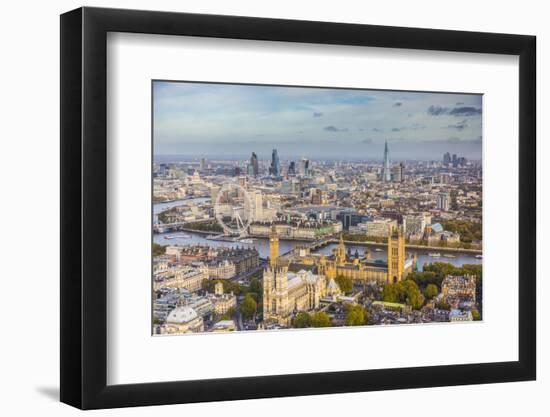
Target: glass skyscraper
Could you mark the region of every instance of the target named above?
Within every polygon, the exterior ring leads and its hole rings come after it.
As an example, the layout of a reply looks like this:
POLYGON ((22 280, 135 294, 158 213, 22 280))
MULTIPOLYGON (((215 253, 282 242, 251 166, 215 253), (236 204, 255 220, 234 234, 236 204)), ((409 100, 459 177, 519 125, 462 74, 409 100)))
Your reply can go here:
POLYGON ((387 141, 385 142, 384 157, 384 158, 382 174, 382 181, 386 182, 390 182, 391 180, 390 164, 389 157, 389 153, 387 141))
POLYGON ((281 167, 277 149, 273 149, 272 154, 272 158, 271 163, 270 172, 272 176, 277 177, 281 176, 281 167))

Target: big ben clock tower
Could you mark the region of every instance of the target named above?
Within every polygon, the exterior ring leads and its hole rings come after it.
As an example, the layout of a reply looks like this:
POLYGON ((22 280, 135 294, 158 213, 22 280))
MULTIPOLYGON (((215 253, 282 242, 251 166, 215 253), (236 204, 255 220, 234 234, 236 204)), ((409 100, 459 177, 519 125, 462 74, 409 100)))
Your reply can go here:
POLYGON ((273 222, 271 229, 270 238, 270 266, 274 268, 277 264, 277 262, 279 254, 279 240, 275 225, 273 222))

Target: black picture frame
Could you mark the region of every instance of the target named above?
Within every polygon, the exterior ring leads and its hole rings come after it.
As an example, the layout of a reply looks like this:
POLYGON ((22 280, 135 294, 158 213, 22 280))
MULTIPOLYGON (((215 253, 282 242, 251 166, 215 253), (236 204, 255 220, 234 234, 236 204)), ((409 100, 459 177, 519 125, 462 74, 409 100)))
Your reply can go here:
POLYGON ((536 38, 532 36, 274 19, 83 7, 61 15, 61 310, 61 401, 82 409, 90 409, 276 397, 534 380, 536 376, 536 74, 536 38), (108 32, 120 32, 328 44, 514 55, 519 56, 519 294, 519 361, 506 362, 266 376, 108 386, 106 382, 107 368, 107 172, 106 49, 108 32))

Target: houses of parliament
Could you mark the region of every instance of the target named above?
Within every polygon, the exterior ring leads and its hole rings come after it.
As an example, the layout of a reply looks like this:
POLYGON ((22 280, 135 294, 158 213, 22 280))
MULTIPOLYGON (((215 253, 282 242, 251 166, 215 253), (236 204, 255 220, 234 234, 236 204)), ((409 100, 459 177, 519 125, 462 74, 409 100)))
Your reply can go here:
POLYGON ((414 268, 416 264, 416 256, 406 256, 404 236, 400 228, 395 228, 388 231, 387 252, 388 256, 387 262, 371 260, 368 250, 362 258, 356 251, 354 256, 347 252, 342 236, 331 256, 312 254, 307 250, 293 258, 280 259, 279 254, 279 239, 274 226, 270 234, 270 255, 268 264, 263 273, 263 298, 264 320, 268 322, 277 322, 282 325, 289 325, 294 312, 307 311, 318 309, 322 300, 335 301, 343 294, 335 281, 336 277, 341 276, 365 283, 375 281, 382 285, 397 282, 405 278, 414 268), (294 262, 299 264, 312 266, 311 270, 301 270, 296 273, 289 271, 289 265, 294 262), (316 274, 311 271, 316 269, 316 274))

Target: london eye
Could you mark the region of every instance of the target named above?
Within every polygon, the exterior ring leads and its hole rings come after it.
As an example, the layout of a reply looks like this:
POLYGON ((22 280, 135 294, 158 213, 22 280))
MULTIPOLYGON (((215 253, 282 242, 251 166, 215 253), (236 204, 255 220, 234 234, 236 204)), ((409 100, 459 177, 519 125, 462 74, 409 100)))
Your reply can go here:
POLYGON ((226 236, 236 236, 243 237, 247 235, 249 225, 253 217, 251 213, 252 203, 251 199, 246 189, 237 183, 227 182, 222 186, 217 195, 214 204, 214 210, 215 218, 223 229, 226 236))

